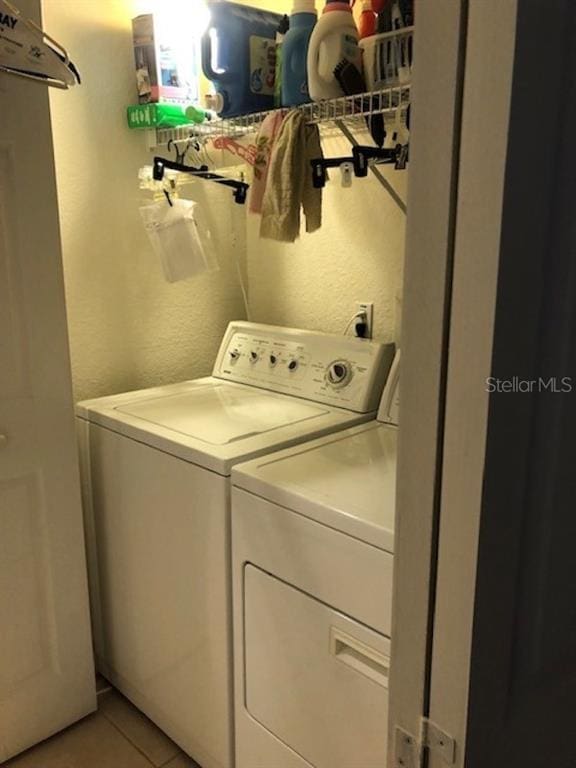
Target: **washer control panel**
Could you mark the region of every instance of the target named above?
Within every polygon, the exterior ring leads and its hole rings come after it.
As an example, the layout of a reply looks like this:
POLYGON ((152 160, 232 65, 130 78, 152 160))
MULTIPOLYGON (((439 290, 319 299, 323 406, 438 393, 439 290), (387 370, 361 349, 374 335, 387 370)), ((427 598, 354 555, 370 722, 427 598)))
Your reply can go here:
POLYGON ((394 353, 394 346, 369 340, 245 322, 233 322, 229 326, 221 346, 213 373, 216 377, 337 406, 364 413, 377 409, 394 353))

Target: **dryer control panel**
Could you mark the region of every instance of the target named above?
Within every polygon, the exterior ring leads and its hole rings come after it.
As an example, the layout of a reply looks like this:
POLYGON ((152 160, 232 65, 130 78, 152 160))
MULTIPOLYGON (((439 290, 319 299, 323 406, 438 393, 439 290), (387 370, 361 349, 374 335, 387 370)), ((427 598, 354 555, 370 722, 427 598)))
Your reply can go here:
POLYGON ((243 322, 231 322, 228 328, 218 355, 213 373, 215 377, 344 408, 352 411, 364 413, 377 410, 394 354, 394 345, 343 336, 243 322))

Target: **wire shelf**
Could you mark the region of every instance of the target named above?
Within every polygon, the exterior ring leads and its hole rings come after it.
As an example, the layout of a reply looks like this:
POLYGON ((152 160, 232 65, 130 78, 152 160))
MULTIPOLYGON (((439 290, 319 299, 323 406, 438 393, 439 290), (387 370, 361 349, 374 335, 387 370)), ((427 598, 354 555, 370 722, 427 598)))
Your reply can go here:
MULTIPOLYGON (((321 125, 340 121, 352 127, 368 117, 379 114, 386 115, 408 106, 410 102, 410 84, 403 84, 381 90, 302 105, 298 109, 306 116, 308 123, 321 125)), ((193 137, 200 138, 232 137, 237 138, 257 131, 270 111, 263 111, 226 119, 216 119, 197 125, 188 125, 172 128, 156 129, 155 140, 149 144, 152 149, 165 146, 170 142, 185 141, 193 137)))

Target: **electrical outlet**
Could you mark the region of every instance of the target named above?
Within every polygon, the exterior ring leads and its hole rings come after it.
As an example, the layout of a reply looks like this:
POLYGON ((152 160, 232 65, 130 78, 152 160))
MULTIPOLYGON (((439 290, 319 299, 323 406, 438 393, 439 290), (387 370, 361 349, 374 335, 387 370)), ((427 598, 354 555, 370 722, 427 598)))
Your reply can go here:
POLYGON ((366 333, 364 334, 364 338, 372 339, 373 335, 373 326, 374 310, 374 306, 373 302, 357 302, 357 307, 356 309, 357 313, 364 313, 366 320, 366 333))

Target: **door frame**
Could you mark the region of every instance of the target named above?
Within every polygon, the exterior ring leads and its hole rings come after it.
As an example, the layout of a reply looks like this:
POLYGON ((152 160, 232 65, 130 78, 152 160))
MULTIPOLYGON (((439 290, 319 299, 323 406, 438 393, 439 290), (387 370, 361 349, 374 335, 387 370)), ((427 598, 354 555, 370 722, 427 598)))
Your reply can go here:
POLYGON ((575 529, 570 488, 570 442, 561 442, 574 420, 573 394, 519 390, 487 392, 480 377, 533 382, 574 373, 574 251, 576 239, 573 220, 576 107, 573 79, 576 11, 571 0, 556 0, 553 4, 527 0, 517 3, 517 14, 500 7, 499 29, 487 29, 484 4, 470 15, 470 28, 475 35, 466 76, 463 138, 475 172, 463 162, 460 176, 468 179, 459 202, 456 264, 461 264, 453 315, 455 349, 450 351, 449 402, 454 402, 452 427, 447 422, 446 435, 453 438, 451 457, 446 449, 439 559, 439 579, 432 673, 432 701, 435 713, 453 728, 461 745, 455 765, 471 767, 573 765, 574 656, 563 658, 560 666, 546 642, 546 633, 569 636, 575 625, 561 587, 571 581, 573 556, 557 545, 560 539, 573 542, 575 529), (472 137, 488 92, 485 82, 493 65, 491 99, 500 114, 501 130, 492 136, 497 150, 506 152, 499 168, 487 158, 479 178, 480 157, 472 137), (473 242, 475 214, 483 184, 485 197, 489 168, 503 190, 499 199, 487 202, 473 242), (515 50, 504 50, 506 30, 515 32, 515 50), (487 298, 490 306, 475 306, 475 315, 464 307, 487 298), (467 456, 468 483, 456 454, 467 456), (557 597, 556 611, 565 618, 554 626, 552 602, 557 597), (555 35, 545 35, 553 8, 555 35), (485 47, 493 45, 487 70, 485 47))
POLYGON ((457 193, 467 4, 466 0, 437 0, 418 3, 418 18, 415 30, 415 69, 412 86, 411 140, 401 345, 402 353, 401 415, 399 432, 392 632, 393 637, 388 732, 388 766, 396 768, 397 733, 411 735, 412 765, 417 766, 419 733, 422 714, 428 714, 431 622, 433 614, 444 413, 457 193), (418 481, 414 481, 414 468, 418 468, 418 481))
MULTIPOLYGON (((388 768, 420 766, 427 741, 423 723, 430 720, 455 741, 454 765, 464 766, 469 669, 478 540, 489 398, 484 383, 490 375, 500 244, 500 233, 515 43, 516 0, 444 0, 419 3, 415 39, 414 107, 409 188, 402 347, 403 361, 398 470, 388 768)), ((444 759, 432 752, 428 755, 428 768, 446 767, 444 759)))
MULTIPOLYGON (((474 622, 474 598, 476 587, 478 541, 480 527, 490 395, 486 381, 491 376, 496 300, 498 285, 512 90, 515 63, 517 0, 471 0, 468 10, 464 84, 450 326, 439 528, 436 593, 430 666, 430 696, 429 719, 455 740, 454 765, 463 768, 466 758, 465 752, 471 651, 474 622)), ((445 764, 438 754, 430 752, 429 768, 444 768, 445 764)))

